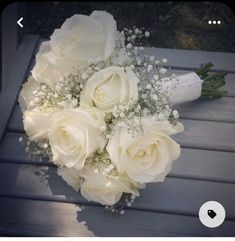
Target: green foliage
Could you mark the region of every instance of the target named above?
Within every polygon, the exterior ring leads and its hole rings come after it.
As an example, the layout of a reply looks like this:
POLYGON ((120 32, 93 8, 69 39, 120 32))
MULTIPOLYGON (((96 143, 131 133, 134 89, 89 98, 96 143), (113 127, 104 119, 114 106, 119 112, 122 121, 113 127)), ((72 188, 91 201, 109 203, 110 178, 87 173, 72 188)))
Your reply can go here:
POLYGON ((227 92, 228 91, 223 91, 218 88, 223 87, 221 86, 225 85, 225 75, 226 77, 227 73, 219 72, 221 73, 208 73, 213 65, 212 63, 207 63, 205 64, 201 64, 200 68, 196 71, 196 72, 204 82, 203 81, 202 88, 202 92, 201 96, 204 97, 214 98, 218 98, 226 94, 227 92))

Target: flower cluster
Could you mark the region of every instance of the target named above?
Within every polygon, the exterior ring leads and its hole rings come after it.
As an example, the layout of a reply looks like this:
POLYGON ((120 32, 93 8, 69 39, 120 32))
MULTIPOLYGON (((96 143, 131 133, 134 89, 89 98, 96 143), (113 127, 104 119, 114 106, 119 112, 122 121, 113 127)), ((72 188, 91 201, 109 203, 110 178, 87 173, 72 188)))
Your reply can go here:
POLYGON ((24 84, 19 96, 19 101, 23 114, 23 123, 28 139, 20 141, 26 142, 26 149, 35 157, 42 155, 58 166, 58 174, 71 186, 88 200, 98 202, 104 205, 113 212, 115 204, 121 199, 124 193, 130 196, 125 198, 128 207, 132 204, 140 189, 147 183, 163 181, 171 168, 172 162, 180 156, 180 145, 173 140, 170 136, 183 131, 183 125, 178 121, 179 113, 172 107, 176 104, 195 99, 201 95, 202 81, 194 72, 178 76, 170 71, 167 65, 168 60, 146 55, 140 40, 149 37, 150 33, 141 28, 125 29, 120 32, 117 31, 116 22, 109 13, 102 11, 95 11, 89 16, 77 14, 66 20, 60 28, 55 30, 49 41, 42 43, 36 57, 36 62, 28 81, 24 84))

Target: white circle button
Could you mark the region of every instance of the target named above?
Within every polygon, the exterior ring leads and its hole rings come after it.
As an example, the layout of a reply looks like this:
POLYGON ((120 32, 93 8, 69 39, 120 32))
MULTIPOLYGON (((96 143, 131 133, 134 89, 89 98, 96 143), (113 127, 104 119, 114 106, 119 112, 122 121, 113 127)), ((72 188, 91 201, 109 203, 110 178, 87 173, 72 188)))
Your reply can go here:
POLYGON ((201 206, 199 212, 199 218, 202 224, 210 228, 215 228, 219 226, 224 222, 226 214, 224 207, 218 202, 214 201, 208 201, 201 206))

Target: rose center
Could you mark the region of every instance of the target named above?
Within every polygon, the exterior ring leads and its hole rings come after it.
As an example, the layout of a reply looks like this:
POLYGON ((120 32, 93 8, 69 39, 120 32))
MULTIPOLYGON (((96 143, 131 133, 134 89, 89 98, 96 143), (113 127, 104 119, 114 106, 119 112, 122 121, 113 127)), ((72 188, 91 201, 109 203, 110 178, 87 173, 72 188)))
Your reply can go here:
POLYGON ((102 86, 101 86, 97 88, 95 92, 95 99, 99 102, 104 102, 107 98, 108 94, 107 93, 106 88, 105 88, 102 86))
POLYGON ((145 153, 146 154, 144 150, 143 149, 139 149, 141 150, 138 150, 137 155, 139 157, 144 157, 145 153))

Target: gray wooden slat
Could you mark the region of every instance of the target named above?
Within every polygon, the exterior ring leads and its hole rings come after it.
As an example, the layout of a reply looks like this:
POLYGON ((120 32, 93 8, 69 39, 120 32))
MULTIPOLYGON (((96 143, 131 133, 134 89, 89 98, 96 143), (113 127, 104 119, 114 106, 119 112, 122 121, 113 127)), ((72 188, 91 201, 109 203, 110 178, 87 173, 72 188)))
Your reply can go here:
POLYGON ((167 58, 168 60, 169 65, 175 68, 186 69, 196 69, 203 63, 212 62, 214 65, 212 69, 215 71, 225 71, 231 73, 235 73, 235 54, 233 53, 214 52, 208 51, 181 50, 177 49, 159 48, 149 47, 151 48, 145 48, 144 50, 144 54, 146 54, 150 56, 152 55, 156 56, 157 59, 167 58))
POLYGON ((172 136, 178 142, 184 147, 190 147, 204 149, 219 150, 226 151, 230 151, 235 152, 235 125, 231 123, 217 122, 204 121, 192 120, 187 120, 185 119, 180 121, 184 124, 184 130, 182 133, 172 136))
MULTIPOLYGON (((148 210, 175 213, 190 215, 197 215, 200 207, 205 201, 214 200, 219 202, 225 207, 228 218, 235 219, 235 185, 230 183, 223 183, 188 179, 167 177, 164 183, 158 183, 148 184, 146 188, 140 191, 141 194, 132 207, 144 210, 148 210)), ((78 203, 87 203, 87 201, 81 196, 79 192, 76 192, 69 186, 57 175, 55 167, 43 167, 21 164, 0 163, 0 182, 2 186, 0 190, 0 195, 32 198, 59 201, 78 203)))
POLYGON ((121 216, 115 217, 103 211, 102 207, 98 207, 83 205, 78 205, 63 203, 20 199, 0 198, 1 209, 0 222, 0 233, 9 233, 17 235, 40 236, 110 236, 114 237, 131 236, 135 237, 152 236, 210 236, 231 236, 235 235, 234 226, 234 221, 230 221, 226 220, 220 227, 212 229, 207 228, 202 225, 197 217, 185 216, 165 213, 161 213, 131 210, 126 210, 125 214, 121 216))
POLYGON ((21 162, 24 161, 30 161, 30 160, 26 151, 25 150, 24 146, 19 142, 19 138, 23 135, 22 134, 11 132, 7 132, 1 142, 0 147, 0 159, 3 160, 3 159, 8 160, 12 160, 21 162))
POLYGON ((28 70, 28 67, 32 58, 36 45, 39 39, 39 35, 26 35, 23 39, 21 44, 18 48, 16 52, 14 60, 12 66, 11 75, 9 75, 9 79, 5 79, 4 82, 3 90, 0 95, 0 109, 1 113, 0 130, 0 140, 6 128, 6 126, 12 110, 15 104, 19 90, 28 70))
POLYGON ((19 42, 19 28, 16 22, 18 19, 18 8, 17 3, 12 3, 7 6, 2 12, 1 17, 1 72, 0 87, 0 91, 4 84, 3 81, 8 75, 10 72, 10 70, 17 46, 19 42), (8 27, 11 26, 11 28, 8 27))
POLYGON ((235 97, 235 75, 233 74, 228 74, 225 79, 226 83, 226 84, 219 89, 226 91, 227 91, 227 94, 225 94, 226 96, 235 97))
POLYGON ((10 119, 9 121, 8 128, 10 130, 20 131, 22 132, 24 130, 23 125, 22 113, 20 107, 18 103, 14 108, 10 119))
POLYGON ((170 173, 171 176, 183 177, 190 178, 210 180, 235 183, 235 177, 234 173, 235 167, 235 154, 230 152, 225 152, 205 150, 195 149, 189 149, 181 148, 181 156, 176 160, 173 163, 172 169, 170 173))
POLYGON ((207 100, 201 99, 191 102, 185 103, 174 107, 177 109, 179 113, 181 118, 188 118, 196 120, 207 120, 227 122, 235 122, 235 98, 223 97, 221 98, 217 99, 209 99, 207 100))
MULTIPOLYGON (((235 183, 235 177, 234 173, 235 167, 235 154, 230 152, 211 151, 207 150, 194 149, 182 148, 182 152, 180 158, 173 162, 173 167, 170 175, 182 177, 203 179, 210 180, 214 180, 226 182, 231 182, 235 183)), ((0 161, 9 162, 35 164, 54 165, 44 160, 42 162, 34 161, 30 160, 25 150, 23 145, 20 144, 18 140, 21 134, 8 132, 4 138, 0 146, 0 161)))

